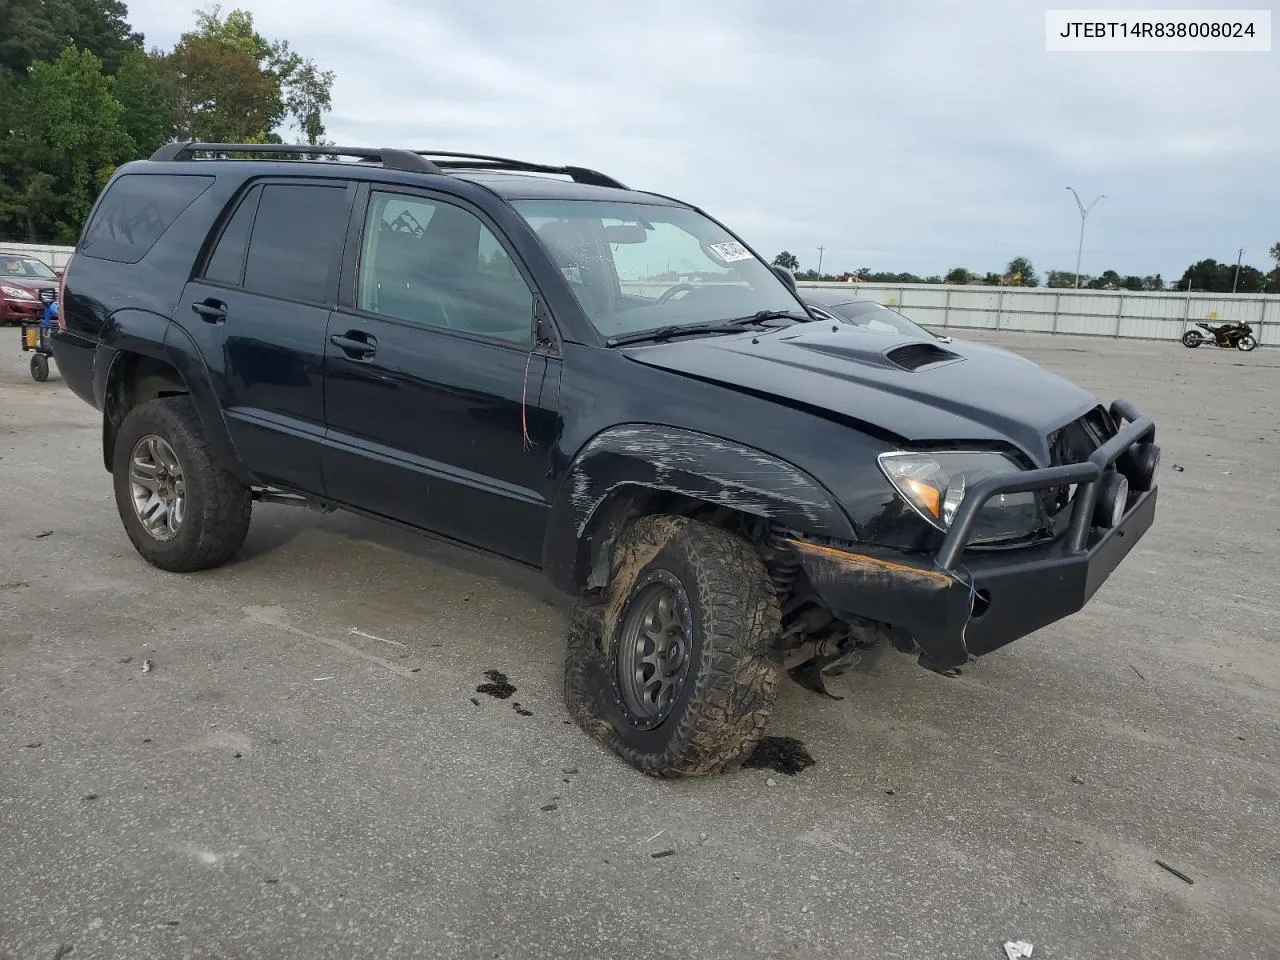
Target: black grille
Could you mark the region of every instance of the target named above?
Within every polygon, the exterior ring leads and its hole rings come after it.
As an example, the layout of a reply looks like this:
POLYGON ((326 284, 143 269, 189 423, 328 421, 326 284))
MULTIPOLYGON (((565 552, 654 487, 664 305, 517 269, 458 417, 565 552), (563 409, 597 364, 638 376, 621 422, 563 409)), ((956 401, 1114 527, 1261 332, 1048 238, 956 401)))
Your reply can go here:
POLYGON ((902 368, 910 371, 914 371, 929 365, 959 359, 958 355, 930 343, 913 343, 898 347, 888 352, 886 356, 890 361, 902 368))
POLYGON ((56 288, 43 288, 38 291, 39 299, 46 304, 53 304, 56 300, 57 292, 56 288))
MULTIPOLYGON (((1052 466, 1084 462, 1108 439, 1115 434, 1116 429, 1105 409, 1100 405, 1051 434, 1048 439, 1052 466)), ((1073 492, 1070 486, 1049 488, 1041 493, 1041 503, 1047 515, 1054 521, 1055 527, 1060 533, 1069 519, 1069 511, 1064 509, 1070 503, 1073 492)))

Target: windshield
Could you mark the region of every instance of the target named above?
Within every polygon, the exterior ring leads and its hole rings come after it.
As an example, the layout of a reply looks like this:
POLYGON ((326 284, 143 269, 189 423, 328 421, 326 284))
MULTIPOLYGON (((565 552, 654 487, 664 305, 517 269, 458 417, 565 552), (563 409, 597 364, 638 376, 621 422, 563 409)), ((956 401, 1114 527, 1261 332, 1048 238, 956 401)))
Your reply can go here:
POLYGON ((0 276, 11 278, 46 279, 56 279, 56 275, 52 269, 42 262, 33 258, 17 257, 0 257, 0 276))
POLYGON ((934 338, 934 335, 896 311, 874 301, 858 301, 832 306, 823 306, 819 308, 859 326, 864 326, 870 330, 908 335, 909 336, 934 338))
POLYGON ((605 338, 669 326, 721 321, 762 311, 782 311, 805 317, 805 309, 774 271, 710 219, 690 209, 642 203, 562 200, 519 200, 512 205, 528 221, 559 266, 592 324, 605 338))

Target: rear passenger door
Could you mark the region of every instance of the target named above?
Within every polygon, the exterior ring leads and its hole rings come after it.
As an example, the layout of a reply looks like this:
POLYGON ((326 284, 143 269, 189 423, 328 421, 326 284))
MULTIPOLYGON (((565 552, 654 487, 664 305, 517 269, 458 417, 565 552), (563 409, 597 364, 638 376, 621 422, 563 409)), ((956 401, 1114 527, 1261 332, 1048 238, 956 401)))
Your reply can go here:
POLYGON ((187 285, 179 311, 180 322, 196 337, 217 385, 231 436, 245 465, 266 484, 307 493, 323 494, 321 450, 325 427, 323 378, 327 317, 337 295, 339 267, 355 186, 346 181, 293 179, 255 181, 231 204, 217 238, 196 277, 187 285))
POLYGON ((342 303, 330 317, 325 402, 329 430, 325 459, 326 490, 335 500, 537 565, 548 511, 552 457, 558 435, 560 359, 534 343, 532 284, 492 223, 457 199, 379 184, 360 190, 347 252, 342 303))

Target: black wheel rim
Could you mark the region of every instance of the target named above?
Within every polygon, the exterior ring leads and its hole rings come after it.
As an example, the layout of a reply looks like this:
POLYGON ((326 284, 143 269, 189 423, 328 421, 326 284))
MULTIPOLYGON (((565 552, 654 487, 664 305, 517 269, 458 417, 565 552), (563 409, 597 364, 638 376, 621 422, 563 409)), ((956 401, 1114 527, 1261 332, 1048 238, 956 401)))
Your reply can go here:
POLYGON ((646 729, 658 726, 669 717, 687 678, 692 660, 693 625, 687 593, 679 579, 667 571, 658 570, 649 572, 635 587, 622 614, 616 650, 616 682, 622 705, 631 724, 646 729))

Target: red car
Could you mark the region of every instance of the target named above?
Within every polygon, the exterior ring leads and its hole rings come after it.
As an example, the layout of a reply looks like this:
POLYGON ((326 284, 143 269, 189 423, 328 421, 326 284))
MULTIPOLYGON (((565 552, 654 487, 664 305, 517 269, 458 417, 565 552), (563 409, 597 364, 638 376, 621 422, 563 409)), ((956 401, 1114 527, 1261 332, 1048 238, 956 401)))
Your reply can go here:
POLYGON ((9 254, 0 252, 0 323, 14 324, 37 321, 42 318, 45 305, 56 296, 59 278, 57 272, 41 260, 25 254, 9 254))

